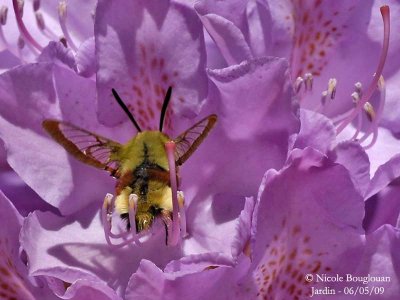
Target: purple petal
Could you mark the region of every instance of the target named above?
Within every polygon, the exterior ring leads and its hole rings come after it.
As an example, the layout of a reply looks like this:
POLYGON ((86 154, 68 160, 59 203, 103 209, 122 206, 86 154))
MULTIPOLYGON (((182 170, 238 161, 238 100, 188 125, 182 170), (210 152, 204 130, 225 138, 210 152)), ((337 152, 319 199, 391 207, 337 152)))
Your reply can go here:
POLYGON ((51 41, 49 45, 45 47, 38 58, 38 62, 54 62, 58 60, 73 70, 77 71, 77 68, 73 51, 69 48, 67 48, 60 42, 55 42, 51 41))
POLYGON ((199 272, 187 274, 178 272, 174 273, 164 273, 151 262, 144 260, 141 263, 137 273, 132 276, 128 285, 125 296, 127 300, 143 299, 147 300, 154 299, 176 300, 185 299, 215 299, 216 296, 220 299, 250 299, 247 291, 243 291, 238 283, 238 279, 249 268, 249 259, 241 261, 235 272, 231 267, 211 267, 199 272))
POLYGON ((336 133, 335 128, 332 122, 322 114, 304 109, 300 109, 300 118, 301 124, 300 131, 297 136, 293 148, 305 149, 303 148, 307 147, 311 147, 323 153, 327 153, 330 149, 331 150, 336 141, 336 133))
POLYGON ((21 215, 26 216, 31 212, 35 210, 50 211, 56 212, 56 209, 45 202, 28 186, 21 179, 11 168, 0 171, 0 188, 7 197, 11 200, 13 204, 21 215))
POLYGON ((309 283, 304 280, 305 274, 326 273, 340 274, 355 267, 357 262, 356 256, 361 244, 363 209, 363 200, 355 189, 346 169, 339 165, 333 165, 321 154, 310 148, 307 148, 301 152, 297 151, 288 166, 274 176, 270 176, 259 203, 257 219, 257 230, 254 239, 254 269, 253 277, 257 285, 260 294, 286 299, 292 295, 306 295, 310 289, 309 283), (345 263, 342 255, 346 255, 345 263))
POLYGON ((207 186, 212 193, 220 193, 226 191, 233 195, 251 196, 256 194, 260 180, 266 169, 273 167, 278 169, 285 163, 288 146, 288 139, 291 134, 298 131, 299 123, 295 115, 296 108, 292 106, 292 91, 287 72, 287 64, 283 59, 266 58, 247 62, 221 70, 209 70, 211 79, 216 85, 218 90, 213 89, 205 106, 202 114, 216 113, 219 118, 216 127, 204 143, 182 169, 184 190, 194 183, 192 174, 200 174, 196 178, 196 185, 207 186), (243 175, 243 164, 251 171, 243 175), (205 181, 203 185, 199 182, 203 177, 205 181), (231 175, 226 177, 226 171, 231 175), (232 162, 243 162, 239 164, 232 162))
POLYGON ((0 190, 0 250, 1 254, 0 259, 0 279, 2 284, 0 286, 0 297, 4 299, 22 299, 33 300, 34 298, 32 294, 38 294, 42 291, 39 289, 35 289, 28 278, 26 266, 21 259, 19 242, 18 237, 20 232, 22 221, 22 217, 11 203, 0 190))
POLYGON ((366 153, 361 146, 357 143, 348 141, 349 142, 343 142, 338 144, 333 151, 329 155, 332 160, 341 165, 345 167, 349 172, 352 180, 356 188, 360 193, 360 195, 365 195, 369 185, 370 181, 370 175, 369 171, 370 167, 369 159, 366 153))
POLYGON ((366 216, 364 222, 364 226, 367 232, 369 233, 374 231, 381 226, 387 224, 394 226, 396 226, 399 220, 400 216, 400 203, 398 200, 399 191, 399 186, 396 180, 393 183, 383 189, 378 193, 366 200, 366 216))
POLYGON ((78 271, 74 271, 80 278, 71 283, 60 279, 70 272, 62 268, 53 268, 55 269, 44 270, 36 273, 47 280, 47 284, 57 297, 57 299, 71 299, 75 300, 84 299, 121 300, 122 298, 118 296, 114 290, 106 285, 105 283, 94 276, 88 276, 88 275, 78 271))
POLYGON ((50 64, 35 64, 17 68, 0 76, 0 89, 4 95, 1 100, 0 116, 0 137, 4 141, 7 152, 7 159, 9 164, 26 183, 46 201, 52 205, 58 207, 62 213, 69 213, 78 210, 92 201, 102 199, 107 191, 112 190, 111 181, 104 173, 90 168, 75 160, 66 153, 64 149, 51 140, 45 133, 41 126, 42 121, 47 118, 61 119, 62 113, 65 120, 73 121, 77 125, 85 127, 85 121, 93 125, 87 129, 93 128, 95 124, 95 108, 93 104, 95 97, 94 83, 80 77, 73 72, 65 69, 54 67, 50 64), (58 90, 57 99, 53 85, 55 81, 58 90), (86 110, 79 111, 80 103, 86 110), (75 105, 70 105, 73 100, 75 105), (79 182, 86 184, 74 184, 79 182), (89 101, 93 101, 91 106, 89 101))
POLYGON ((26 219, 21 234, 21 244, 28 256, 30 264, 29 269, 30 273, 36 275, 44 275, 54 277, 66 282, 72 283, 79 279, 93 279, 93 275, 105 282, 121 296, 127 284, 129 278, 135 271, 143 258, 150 259, 160 266, 165 266, 170 260, 179 258, 181 251, 178 247, 166 247, 165 242, 165 233, 164 228, 159 227, 154 236, 147 242, 139 246, 132 245, 124 248, 114 249, 106 243, 97 205, 87 208, 68 218, 64 218, 48 213, 35 212, 26 219))
POLYGON ((378 137, 376 142, 374 146, 367 150, 368 155, 371 163, 371 171, 370 169, 371 176, 375 176, 375 174, 382 166, 386 164, 395 156, 399 153, 400 140, 394 137, 391 132, 387 129, 380 127, 378 130, 378 137))
POLYGON ((218 47, 221 53, 228 65, 238 64, 245 60, 251 59, 252 57, 251 51, 241 31, 231 22, 220 16, 213 14, 201 14, 201 11, 197 10, 200 16, 200 18, 204 26, 218 47))
POLYGON ((76 55, 76 60, 78 72, 81 76, 88 77, 89 77, 95 74, 96 70, 95 47, 95 41, 94 37, 87 39, 86 41, 82 43, 76 55))
POLYGON ((172 128, 169 119, 171 113, 191 117, 199 112, 201 103, 206 94, 207 88, 207 80, 205 72, 205 51, 202 27, 194 11, 185 5, 170 1, 153 1, 125 3, 112 3, 108 1, 99 1, 96 13, 95 35, 96 39, 96 53, 98 60, 97 84, 99 99, 99 119, 107 125, 114 125, 122 122, 126 117, 111 95, 111 88, 115 88, 132 112, 143 129, 151 129, 158 128, 159 114, 164 96, 168 86, 173 86, 173 96, 172 107, 167 114, 166 129, 172 128), (132 13, 137 17, 132 19, 132 13))
MULTIPOLYGON (((365 284, 362 286, 370 289, 383 288, 384 292, 380 295, 374 293, 370 299, 380 299, 393 300, 398 299, 398 295, 400 294, 400 274, 399 276, 400 256, 398 250, 400 246, 400 233, 398 228, 395 228, 389 225, 386 225, 381 227, 371 234, 366 236, 366 245, 360 265, 355 272, 351 272, 351 276, 364 278, 369 276, 375 279, 378 278, 386 278, 385 281, 375 282, 371 280, 365 284)), ((352 285, 354 286, 359 285, 359 282, 352 285)))

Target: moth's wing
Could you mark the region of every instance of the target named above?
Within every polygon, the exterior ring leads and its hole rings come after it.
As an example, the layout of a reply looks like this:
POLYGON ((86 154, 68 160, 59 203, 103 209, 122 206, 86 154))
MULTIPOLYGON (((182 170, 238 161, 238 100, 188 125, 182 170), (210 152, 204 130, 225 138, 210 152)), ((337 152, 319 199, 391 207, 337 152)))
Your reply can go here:
POLYGON ((174 141, 176 145, 175 157, 176 163, 178 166, 183 164, 194 152, 206 137, 211 130, 214 126, 217 120, 217 115, 212 114, 197 123, 178 136, 174 141))
POLYGON ((66 151, 82 162, 100 169, 104 169, 108 171, 113 175, 115 175, 119 163, 116 157, 116 155, 123 145, 118 143, 66 122, 55 120, 49 120, 44 120, 42 124, 44 128, 56 142, 63 146, 66 151))

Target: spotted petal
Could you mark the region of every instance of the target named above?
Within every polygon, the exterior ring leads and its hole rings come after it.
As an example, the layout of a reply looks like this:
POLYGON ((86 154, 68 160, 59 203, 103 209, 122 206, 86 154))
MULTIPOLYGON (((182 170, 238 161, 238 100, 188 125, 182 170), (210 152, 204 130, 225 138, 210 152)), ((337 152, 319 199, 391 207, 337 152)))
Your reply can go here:
POLYGON ((174 1, 141 1, 123 2, 100 1, 97 7, 95 24, 96 52, 98 61, 97 84, 99 100, 99 119, 107 125, 115 125, 127 119, 112 97, 111 88, 115 88, 136 118, 142 129, 158 129, 159 118, 163 99, 168 87, 173 86, 171 106, 167 113, 166 127, 171 129, 171 121, 170 117, 171 113, 192 117, 199 111, 201 102, 205 98, 207 87, 207 80, 205 74, 205 52, 202 26, 193 10, 185 5, 174 1))

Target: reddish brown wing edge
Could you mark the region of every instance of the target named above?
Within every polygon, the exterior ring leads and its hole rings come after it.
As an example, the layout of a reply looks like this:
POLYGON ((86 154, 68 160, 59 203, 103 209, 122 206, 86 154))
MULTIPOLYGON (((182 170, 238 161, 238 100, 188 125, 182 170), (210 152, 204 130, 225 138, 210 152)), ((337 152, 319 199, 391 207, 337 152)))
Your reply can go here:
POLYGON ((43 121, 42 125, 46 132, 69 153, 82 162, 91 166, 108 171, 114 176, 116 172, 116 168, 111 166, 112 161, 111 159, 111 155, 117 153, 122 146, 118 143, 104 137, 98 135, 69 123, 57 120, 48 119, 43 121), (81 138, 91 138, 94 140, 82 140, 88 145, 83 148, 79 148, 76 141, 72 138, 73 135, 68 136, 67 132, 68 130, 72 132, 79 133, 81 138), (92 153, 101 150, 104 152, 100 153, 105 161, 98 160, 92 153), (95 151, 91 152, 91 148, 96 148, 95 151), (60 127, 65 127, 64 130, 60 127))
POLYGON ((205 118, 195 124, 180 135, 174 140, 176 147, 175 155, 176 163, 178 166, 183 164, 195 151, 207 136, 217 121, 217 117, 214 113, 205 118))

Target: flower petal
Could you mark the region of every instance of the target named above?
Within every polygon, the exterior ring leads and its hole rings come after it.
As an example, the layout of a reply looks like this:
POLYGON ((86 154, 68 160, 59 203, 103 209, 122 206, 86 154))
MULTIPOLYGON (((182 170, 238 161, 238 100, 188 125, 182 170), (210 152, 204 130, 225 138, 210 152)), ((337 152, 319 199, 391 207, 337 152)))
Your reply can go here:
POLYGON ((66 282, 72 283, 80 279, 93 279, 93 275, 105 282, 121 296, 127 284, 129 278, 135 271, 143 258, 151 259, 160 266, 165 266, 169 261, 180 257, 181 250, 177 247, 166 247, 165 242, 165 232, 162 228, 148 241, 139 246, 132 245, 124 248, 112 248, 106 243, 97 204, 82 210, 78 213, 68 218, 59 217, 49 213, 36 212, 30 215, 24 223, 21 235, 21 244, 28 256, 30 264, 29 269, 30 273, 36 275, 44 275, 58 278, 66 282))
POLYGON ((278 58, 264 58, 257 60, 248 61, 220 70, 209 70, 210 77, 216 86, 211 89, 209 97, 203 108, 202 115, 213 113, 218 115, 218 123, 199 149, 182 168, 183 190, 188 190, 191 186, 206 187, 210 194, 228 193, 235 196, 252 196, 256 195, 260 181, 266 169, 273 168, 280 169, 285 162, 289 145, 289 136, 299 130, 299 121, 296 115, 296 107, 292 104, 293 91, 288 77, 286 61, 278 58), (243 163, 249 171, 243 175, 243 163), (230 176, 225 176, 228 171, 230 176))
POLYGON ((218 47, 221 53, 228 65, 233 65, 252 58, 251 51, 241 31, 230 21, 220 16, 213 14, 206 14, 202 15, 201 11, 197 10, 200 16, 201 21, 214 41, 218 47))
POLYGON ((379 192, 373 196, 366 200, 366 216, 364 220, 364 226, 367 232, 372 232, 376 230, 381 226, 387 224, 394 226, 396 226, 400 218, 400 203, 398 199, 400 188, 396 180, 393 183, 383 189, 379 192))
POLYGON ((84 42, 80 46, 76 55, 76 59, 77 67, 79 74, 85 77, 89 77, 95 74, 96 70, 95 47, 95 41, 94 37, 88 39, 84 42))
POLYGON ((311 111, 304 109, 300 109, 300 118, 301 124, 300 131, 297 136, 293 148, 305 149, 303 148, 307 147, 311 147, 323 153, 327 153, 333 147, 336 142, 336 133, 335 128, 332 122, 328 118, 323 115, 316 112, 311 111))
POLYGON ((370 172, 369 174, 370 164, 369 159, 367 154, 359 144, 355 142, 347 141, 338 144, 333 151, 329 155, 332 160, 336 163, 340 164, 346 168, 349 172, 352 180, 356 188, 360 193, 360 195, 365 195, 369 185, 370 181, 370 172))
POLYGON ((57 59, 73 70, 77 71, 77 68, 73 51, 69 48, 67 48, 60 42, 55 42, 51 41, 49 45, 45 47, 38 58, 39 63, 40 62, 53 62, 57 59))
POLYGON ((112 98, 111 88, 115 88, 135 116, 142 129, 158 129, 159 113, 166 90, 169 86, 173 87, 172 104, 167 114, 166 129, 172 129, 169 119, 172 110, 174 114, 192 117, 199 112, 201 103, 206 94, 207 88, 207 80, 205 72, 205 51, 202 27, 200 22, 192 9, 183 4, 163 0, 159 1, 134 2, 126 3, 112 3, 108 1, 99 1, 96 13, 95 35, 96 39, 96 53, 98 60, 97 84, 99 99, 99 117, 102 122, 108 125, 116 125, 126 119, 122 111, 112 98), (136 17, 132 18, 133 12, 136 17))
POLYGON ((363 200, 354 187, 346 169, 339 165, 333 164, 321 154, 310 148, 300 151, 294 151, 289 165, 278 173, 269 177, 259 203, 257 218, 257 228, 254 241, 253 277, 258 287, 260 295, 287 298, 293 295, 305 296, 310 290, 309 283, 304 280, 305 275, 309 273, 314 274, 319 272, 337 274, 351 270, 356 266, 357 261, 356 257, 361 243, 363 208, 363 200), (346 263, 343 262, 343 255, 346 255, 346 263))
POLYGON ((143 299, 148 300, 155 299, 176 300, 191 299, 195 300, 200 299, 215 299, 216 297, 220 299, 247 299, 248 293, 240 289, 240 285, 237 284, 238 278, 249 268, 249 260, 247 259, 242 261, 235 271, 230 267, 207 268, 202 271, 190 274, 177 272, 175 273, 164 273, 151 262, 146 260, 142 261, 138 270, 131 278, 128 285, 125 296, 127 300, 143 299))
POLYGON ((112 190, 112 182, 108 176, 100 171, 92 169, 75 160, 67 154, 63 148, 52 141, 45 133, 41 125, 43 120, 49 118, 61 119, 63 114, 65 120, 72 121, 78 125, 85 127, 86 122, 92 124, 88 129, 95 127, 95 119, 89 120, 92 116, 96 118, 94 105, 89 103, 95 99, 94 83, 80 77, 73 72, 65 69, 55 67, 51 64, 41 63, 17 68, 1 75, 0 80, 0 89, 3 95, 0 108, 0 138, 4 141, 7 152, 7 160, 10 165, 24 181, 48 203, 59 208, 62 213, 69 213, 78 210, 92 201, 102 199, 107 191, 112 190), (80 103, 85 103, 85 110, 80 111, 78 107, 80 103), (54 81, 57 87, 57 96, 54 86, 54 81), (78 182, 85 182, 85 184, 75 184, 78 182), (70 105, 73 99, 75 105, 70 105), (80 120, 79 124, 76 120, 80 120))
MULTIPOLYGON (((362 279, 366 278, 367 280, 363 286, 373 290, 379 289, 385 292, 380 295, 373 293, 371 299, 382 299, 393 300, 397 299, 400 292, 400 277, 398 271, 398 267, 400 263, 400 256, 398 251, 397 251, 400 246, 400 233, 398 228, 395 228, 389 225, 386 225, 381 227, 371 234, 366 236, 366 244, 359 267, 349 275, 362 279), (376 279, 367 281, 369 277, 376 279), (380 278, 379 282, 375 281, 380 278)), ((354 287, 359 286, 360 282, 353 282, 354 287)))

